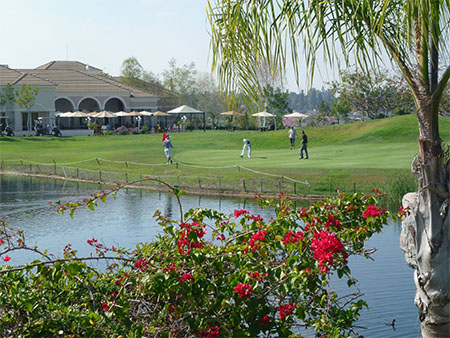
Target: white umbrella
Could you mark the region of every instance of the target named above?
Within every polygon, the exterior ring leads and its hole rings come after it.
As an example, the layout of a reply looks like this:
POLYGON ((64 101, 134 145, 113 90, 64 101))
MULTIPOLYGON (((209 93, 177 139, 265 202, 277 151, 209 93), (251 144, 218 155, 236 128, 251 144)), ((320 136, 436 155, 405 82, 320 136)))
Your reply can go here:
POLYGON ((252 114, 253 116, 263 118, 263 122, 261 126, 261 127, 265 128, 266 126, 266 117, 274 117, 274 115, 270 113, 266 112, 261 112, 253 114, 252 114))
POLYGON ((139 114, 140 112, 141 116, 152 116, 155 115, 151 112, 147 111, 140 111, 139 114))
POLYGON ((117 117, 129 116, 127 112, 121 111, 120 112, 112 113, 117 117))
POLYGON ((100 118, 114 118, 117 116, 107 111, 101 111, 103 112, 99 112, 94 115, 92 115, 93 117, 100 118))
POLYGON ((200 113, 204 113, 204 112, 188 106, 186 105, 184 105, 177 108, 171 110, 166 113, 173 114, 183 114, 200 113))
POLYGON ((127 113, 126 117, 127 116, 144 116, 139 112, 134 111, 127 113))
POLYGON ((63 113, 61 113, 57 116, 60 117, 72 117, 73 112, 67 112, 63 113))
POLYGON ((273 117, 274 115, 270 113, 266 112, 261 112, 253 114, 252 113, 253 116, 258 117, 273 117))
POLYGON ((199 114, 199 113, 203 114, 203 128, 205 132, 206 130, 206 120, 205 113, 204 111, 200 111, 194 108, 190 107, 186 105, 183 105, 179 107, 169 111, 166 113, 173 114, 189 114, 189 116, 191 124, 192 124, 192 114, 199 114))
POLYGON ((284 117, 297 118, 305 118, 310 116, 307 115, 302 113, 296 112, 295 112, 288 114, 284 115, 284 117))
POLYGON ((85 117, 89 116, 85 113, 81 111, 76 111, 75 113, 74 111, 70 117, 85 117))

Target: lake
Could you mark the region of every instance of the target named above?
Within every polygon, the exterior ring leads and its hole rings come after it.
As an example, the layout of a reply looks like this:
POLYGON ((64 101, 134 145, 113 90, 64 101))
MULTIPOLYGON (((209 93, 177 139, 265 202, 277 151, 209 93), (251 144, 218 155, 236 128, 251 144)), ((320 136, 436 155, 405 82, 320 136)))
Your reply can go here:
MULTIPOLYGON (((0 175, 0 217, 6 221, 11 228, 23 229, 28 246, 37 245, 41 250, 46 249, 58 256, 62 256, 63 247, 69 243, 78 251, 79 256, 87 256, 93 249, 85 242, 93 237, 108 246, 112 245, 133 248, 140 242, 153 241, 160 228, 153 220, 153 213, 159 208, 165 216, 179 220, 179 211, 175 196, 171 194, 133 190, 119 192, 115 200, 111 199, 105 204, 100 202, 95 212, 85 208, 78 208, 72 220, 68 214, 58 215, 48 205, 48 201, 76 201, 82 199, 99 190, 99 186, 81 183, 32 178, 11 177, 0 175)), ((375 261, 367 260, 361 257, 352 257, 350 264, 354 277, 359 280, 359 288, 369 306, 369 311, 363 311, 357 325, 368 328, 357 331, 366 337, 420 337, 420 324, 417 318, 417 310, 413 303, 415 288, 413 280, 413 270, 408 267, 404 261, 403 254, 399 248, 399 239, 401 228, 399 224, 390 223, 381 233, 372 237, 366 246, 378 248, 373 257, 375 261), (395 330, 383 323, 396 318, 395 330)), ((250 200, 226 199, 181 195, 183 211, 196 207, 213 208, 225 213, 231 213, 236 209, 247 209, 260 214, 264 219, 274 216, 273 211, 261 209, 250 200)), ((10 264, 20 264, 30 260, 40 258, 27 252, 12 252, 10 264)), ((345 290, 341 282, 333 279, 332 284, 339 290, 345 290)))

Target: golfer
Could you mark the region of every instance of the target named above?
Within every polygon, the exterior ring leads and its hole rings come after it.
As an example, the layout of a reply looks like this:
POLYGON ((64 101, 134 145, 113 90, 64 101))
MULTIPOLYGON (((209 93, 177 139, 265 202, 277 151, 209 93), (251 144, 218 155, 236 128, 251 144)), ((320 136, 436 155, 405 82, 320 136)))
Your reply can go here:
POLYGON ((303 151, 305 151, 305 155, 306 155, 305 159, 307 159, 309 158, 307 148, 307 143, 308 141, 307 136, 303 130, 301 131, 302 135, 302 142, 301 140, 302 145, 300 149, 300 155, 299 159, 303 159, 303 151))
POLYGON ((162 143, 165 155, 166 155, 167 160, 166 164, 171 164, 173 163, 172 158, 172 152, 171 148, 174 148, 170 140, 170 136, 168 134, 162 143))
POLYGON ((245 153, 246 149, 247 151, 248 158, 251 158, 251 149, 252 151, 251 145, 251 141, 248 139, 244 138, 243 141, 243 148, 240 157, 243 157, 245 153))
POLYGON ((297 137, 297 132, 294 127, 291 127, 289 130, 288 135, 290 142, 291 146, 291 150, 295 150, 295 140, 297 137))

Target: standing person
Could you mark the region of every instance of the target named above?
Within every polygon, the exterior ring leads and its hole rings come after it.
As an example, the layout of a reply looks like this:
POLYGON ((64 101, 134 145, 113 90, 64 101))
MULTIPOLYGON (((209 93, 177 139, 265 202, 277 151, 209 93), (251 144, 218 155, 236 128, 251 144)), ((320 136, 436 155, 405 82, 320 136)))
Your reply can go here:
POLYGON ((244 138, 243 141, 243 148, 240 157, 243 157, 245 153, 245 152, 248 148, 247 156, 248 154, 248 158, 251 158, 251 152, 252 150, 251 145, 251 141, 248 139, 244 138))
POLYGON ((302 142, 301 140, 302 145, 300 151, 300 155, 299 159, 303 159, 303 152, 304 150, 306 155, 305 159, 307 159, 309 158, 307 148, 307 136, 303 130, 301 131, 302 135, 302 142))
POLYGON ((170 140, 170 136, 168 134, 163 142, 162 141, 164 150, 167 160, 166 164, 171 164, 173 163, 172 158, 172 152, 171 148, 174 148, 170 140))
POLYGON ((295 150, 295 140, 297 137, 297 132, 294 127, 291 127, 289 130, 288 135, 290 142, 291 146, 291 150, 295 150))

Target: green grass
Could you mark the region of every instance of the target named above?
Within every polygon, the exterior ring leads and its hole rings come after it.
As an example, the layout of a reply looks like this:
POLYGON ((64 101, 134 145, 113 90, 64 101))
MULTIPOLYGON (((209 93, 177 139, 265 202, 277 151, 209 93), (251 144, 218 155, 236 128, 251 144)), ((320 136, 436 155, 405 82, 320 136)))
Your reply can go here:
MULTIPOLYGON (((218 175, 231 178, 247 178, 264 177, 264 175, 243 170, 236 170, 238 165, 266 173, 291 177, 300 180, 309 180, 316 191, 329 190, 329 184, 351 186, 353 183, 375 187, 385 184, 400 176, 409 175, 412 157, 418 152, 417 139, 418 135, 417 118, 412 115, 408 115, 360 123, 319 127, 309 127, 305 129, 309 139, 308 149, 310 154, 310 160, 298 160, 299 152, 290 150, 286 129, 271 132, 243 131, 232 132, 224 131, 198 131, 172 134, 172 142, 174 146, 174 160, 180 163, 179 170, 174 166, 161 166, 165 161, 161 143, 161 134, 118 136, 97 136, 52 138, 48 137, 28 137, 0 138, 0 160, 8 161, 13 159, 52 164, 54 159, 57 164, 65 164, 88 159, 99 158, 122 163, 100 162, 100 166, 95 160, 74 165, 81 168, 106 170, 120 172, 126 171, 147 174, 213 177, 218 175), (244 136, 252 140, 253 153, 251 159, 239 157, 244 136), (129 164, 127 169, 123 161, 150 164, 145 166, 129 164)), ((450 117, 440 117, 440 133, 444 142, 450 143, 450 117)))

